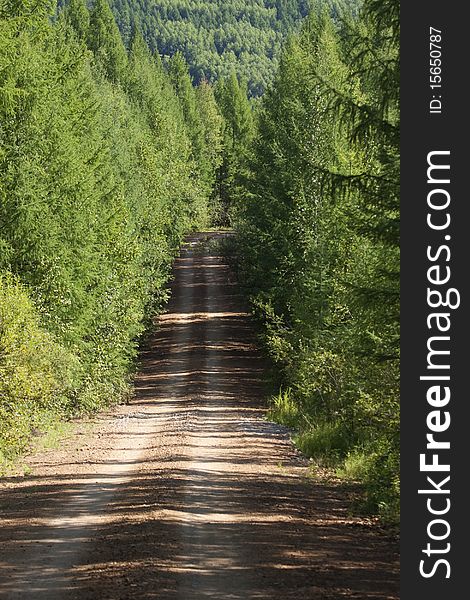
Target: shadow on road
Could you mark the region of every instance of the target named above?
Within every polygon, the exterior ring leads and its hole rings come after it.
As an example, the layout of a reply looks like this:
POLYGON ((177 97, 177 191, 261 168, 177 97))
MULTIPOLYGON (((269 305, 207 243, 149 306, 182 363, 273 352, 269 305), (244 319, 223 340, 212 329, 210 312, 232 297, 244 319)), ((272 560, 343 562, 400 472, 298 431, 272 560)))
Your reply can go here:
POLYGON ((175 265, 172 301, 141 357, 142 367, 136 381, 136 395, 120 427, 113 427, 96 441, 96 451, 83 462, 77 452, 63 459, 60 481, 46 455, 43 465, 47 472, 6 480, 0 494, 3 510, 0 597, 12 598, 103 600, 136 599, 193 600, 203 599, 270 599, 399 598, 397 547, 374 523, 348 515, 348 498, 353 488, 308 478, 307 461, 296 453, 284 428, 264 420, 263 360, 256 348, 252 324, 228 268, 221 257, 193 251, 202 234, 192 236, 175 265), (123 450, 131 449, 140 435, 145 442, 144 452, 128 460, 129 473, 123 478, 121 457, 110 458, 99 451, 119 443, 123 450), (130 434, 127 425, 139 421, 145 427, 130 434), (87 463, 90 469, 76 474, 87 463))

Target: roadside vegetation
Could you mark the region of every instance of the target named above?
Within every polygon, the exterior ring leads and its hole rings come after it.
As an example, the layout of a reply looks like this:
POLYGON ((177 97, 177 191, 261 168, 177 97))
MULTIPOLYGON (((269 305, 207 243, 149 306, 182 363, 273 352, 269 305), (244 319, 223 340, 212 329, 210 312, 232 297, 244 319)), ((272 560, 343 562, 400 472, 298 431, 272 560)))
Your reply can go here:
POLYGON ((277 368, 281 390, 272 400, 271 416, 297 430, 296 444, 307 454, 366 484, 368 510, 378 511, 386 518, 397 519, 399 507, 399 30, 399 4, 397 0, 366 0, 358 14, 346 8, 332 10, 326 2, 313 7, 299 36, 289 39, 273 87, 266 93, 257 116, 257 134, 239 174, 235 220, 240 239, 241 275, 251 295, 255 312, 264 325, 264 342, 277 368))
POLYGON ((167 71, 150 51, 136 28, 126 49, 106 0, 96 0, 90 11, 82 0, 73 0, 52 20, 53 3, 20 0, 1 3, 0 16, 0 462, 4 464, 26 449, 32 432, 49 427, 54 421, 97 409, 126 397, 140 335, 165 300, 170 264, 185 232, 203 227, 210 221, 209 206, 215 175, 221 161, 222 121, 211 88, 204 83, 194 89, 184 62, 176 55, 167 71))

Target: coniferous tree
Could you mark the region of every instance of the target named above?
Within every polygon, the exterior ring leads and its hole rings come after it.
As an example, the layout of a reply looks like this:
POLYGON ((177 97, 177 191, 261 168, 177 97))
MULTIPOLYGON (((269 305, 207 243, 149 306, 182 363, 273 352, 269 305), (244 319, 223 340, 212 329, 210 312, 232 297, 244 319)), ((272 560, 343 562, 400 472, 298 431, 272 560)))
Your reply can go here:
POLYGON ((178 52, 170 60, 168 66, 168 70, 170 78, 177 96, 180 102, 187 127, 188 134, 191 140, 192 153, 195 163, 199 166, 201 161, 204 143, 203 136, 203 126, 200 114, 197 107, 196 92, 193 86, 185 60, 182 54, 178 52))
POLYGON ((62 14, 63 14, 66 20, 80 40, 85 42, 89 39, 90 15, 86 5, 85 0, 69 0, 62 14))
POLYGON ((199 166, 200 178, 211 196, 212 206, 212 217, 216 223, 219 218, 220 208, 217 201, 217 191, 214 189, 217 172, 222 163, 223 149, 223 120, 216 102, 212 87, 206 81, 202 81, 196 89, 196 94, 197 110, 201 120, 203 140, 202 149, 200 156, 199 166))
POLYGON ((94 53, 97 61, 102 67, 110 79, 116 83, 122 79, 125 69, 127 61, 127 54, 118 28, 107 0, 95 0, 90 15, 90 23, 88 35, 88 46, 94 53))
POLYGON ((246 84, 239 82, 236 74, 233 70, 227 79, 219 81, 215 89, 215 94, 218 106, 224 120, 224 129, 223 144, 224 148, 222 165, 220 167, 217 180, 217 187, 225 222, 230 219, 229 214, 233 207, 237 194, 238 177, 242 170, 246 159, 249 146, 255 134, 254 118, 251 106, 247 96, 246 84))

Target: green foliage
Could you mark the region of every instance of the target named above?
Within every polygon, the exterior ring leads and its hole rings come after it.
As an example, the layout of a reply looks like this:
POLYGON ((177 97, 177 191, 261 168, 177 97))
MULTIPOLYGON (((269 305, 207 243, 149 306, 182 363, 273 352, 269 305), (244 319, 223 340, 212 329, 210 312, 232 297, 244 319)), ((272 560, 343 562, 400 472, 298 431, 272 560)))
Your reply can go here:
MULTIPOLYGON (((87 40, 89 48, 93 51, 96 61, 104 70, 111 81, 116 82, 121 81, 127 61, 127 54, 118 28, 107 0, 94 0, 93 7, 90 14, 89 26, 87 40)), ((81 35, 81 25, 76 34, 81 35)))
MULTIPOLYGON (((90 12, 80 0, 74 0, 52 21, 45 2, 32 11, 29 2, 2 4, 0 15, 0 367, 1 452, 9 456, 24 449, 31 429, 46 427, 49 420, 93 410, 127 396, 140 333, 167 296, 166 284, 173 255, 186 231, 207 223, 207 208, 220 148, 206 147, 221 135, 210 91, 203 93, 207 105, 200 113, 197 132, 158 57, 153 56, 135 27, 128 54, 106 1, 97 0, 90 12), (193 139, 198 141, 197 152, 193 151, 193 139), (209 135, 206 129, 213 126, 217 129, 209 135)), ((198 91, 188 90, 197 108, 198 91)))
MULTIPOLYGON (((281 368, 283 383, 291 389, 289 404, 296 403, 299 411, 296 420, 301 446, 311 455, 325 454, 339 463, 362 451, 369 457, 362 478, 367 487, 370 506, 393 513, 398 504, 399 402, 399 221, 398 4, 396 0, 366 1, 357 16, 344 8, 331 11, 324 2, 313 8, 299 36, 287 44, 273 88, 266 94, 259 112, 259 127, 242 196, 238 195, 238 227, 241 240, 242 272, 265 324, 265 340, 272 356, 281 368)), ((287 411, 287 421, 295 412, 291 407, 287 411)))
POLYGON ((201 184, 206 186, 206 189, 210 191, 210 204, 209 208, 211 223, 216 224, 221 222, 221 205, 220 201, 219 188, 216 184, 217 176, 223 163, 224 143, 223 135, 224 121, 217 104, 212 87, 206 81, 202 81, 198 86, 196 90, 196 96, 197 110, 200 116, 202 127, 202 143, 200 144, 201 150, 199 158, 199 171, 201 184))
POLYGON ((16 452, 25 449, 32 431, 47 425, 50 420, 66 411, 80 374, 80 365, 77 357, 58 343, 57 339, 41 326, 39 315, 25 289, 10 275, 0 275, 0 472, 4 463, 13 457, 16 452))
POLYGON ((183 113, 189 130, 193 136, 193 150, 197 156, 197 148, 202 127, 196 104, 196 96, 185 60, 182 54, 178 52, 168 61, 168 72, 173 86, 183 108, 183 113))
POLYGON ((273 397, 270 404, 270 408, 267 414, 267 418, 276 421, 293 428, 297 426, 301 420, 301 415, 298 403, 296 403, 292 396, 290 388, 286 390, 280 390, 277 396, 273 397))
POLYGON ((227 78, 234 68, 238 76, 247 79, 250 95, 260 96, 274 77, 282 44, 288 34, 297 28, 302 18, 307 12, 307 0, 162 0, 156 3, 152 0, 112 0, 112 6, 123 36, 127 39, 131 18, 137 19, 147 42, 152 50, 169 57, 181 52, 190 68, 190 73, 197 85, 204 80, 214 83, 219 79, 227 78))
POLYGON ((238 194, 238 188, 243 177, 248 156, 249 148, 255 134, 255 124, 252 107, 248 99, 248 94, 246 84, 242 79, 241 83, 233 69, 229 77, 218 82, 215 88, 215 95, 220 112, 223 118, 223 151, 222 160, 218 171, 216 188, 220 204, 219 224, 226 225, 230 223, 234 206, 234 201, 238 194))
POLYGON ((85 0, 69 0, 66 10, 62 12, 62 15, 66 21, 70 28, 81 41, 86 41, 88 38, 90 30, 90 14, 86 5, 85 0))
POLYGON ((323 422, 303 431, 298 435, 294 439, 296 445, 303 453, 320 461, 325 460, 329 462, 337 460, 338 456, 344 455, 350 442, 341 424, 336 422, 323 422))
POLYGON ((270 415, 297 429, 297 443, 307 454, 334 463, 366 484, 370 506, 392 517, 398 506, 399 247, 398 242, 399 113, 398 108, 398 0, 366 0, 359 11, 318 0, 297 37, 290 38, 279 61, 279 46, 305 13, 305 3, 292 0, 214 1, 166 0, 151 8, 147 1, 114 0, 123 42, 107 0, 95 0, 90 10, 82 0, 73 0, 51 20, 49 1, 4 0, 0 5, 0 449, 3 460, 26 448, 31 434, 55 420, 99 408, 127 395, 139 338, 146 324, 165 299, 170 264, 184 233, 193 228, 236 221, 241 241, 241 270, 264 325, 266 345, 279 370, 284 389, 273 402, 270 415), (280 70, 262 102, 252 100, 271 80, 278 61, 280 70))

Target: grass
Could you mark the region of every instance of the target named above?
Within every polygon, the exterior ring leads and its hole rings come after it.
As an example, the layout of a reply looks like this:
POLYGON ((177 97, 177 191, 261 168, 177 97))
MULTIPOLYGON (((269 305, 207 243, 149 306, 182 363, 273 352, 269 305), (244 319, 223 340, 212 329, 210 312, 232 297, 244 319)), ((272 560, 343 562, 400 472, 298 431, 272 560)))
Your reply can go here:
POLYGON ((340 423, 333 423, 322 422, 301 431, 294 437, 294 442, 299 449, 307 456, 315 459, 319 461, 324 465, 336 466, 346 451, 348 446, 348 441, 340 423))
POLYGON ((323 464, 326 462, 333 463, 337 462, 337 457, 344 454, 349 446, 341 424, 323 422, 311 423, 294 398, 291 389, 281 389, 271 400, 267 418, 284 425, 294 430, 293 440, 296 446, 308 457, 320 460, 323 464))
POLYGON ((291 390, 289 387, 288 389, 279 391, 278 395, 273 397, 270 404, 270 407, 267 414, 267 418, 271 420, 282 424, 293 429, 297 428, 301 419, 301 415, 299 407, 292 398, 291 390))
POLYGON ((72 422, 62 422, 56 421, 55 423, 51 424, 47 430, 43 433, 41 433, 33 439, 32 446, 32 451, 38 451, 56 449, 60 448, 62 441, 73 433, 74 425, 72 422))
MULTIPOLYGON (((271 398, 267 418, 290 428, 293 432, 293 441, 297 448, 307 457, 312 459, 312 477, 318 469, 323 478, 329 477, 349 483, 357 484, 362 491, 358 500, 354 501, 353 511, 362 514, 377 514, 383 523, 396 524, 399 519, 399 494, 397 490, 392 490, 387 493, 387 488, 381 484, 381 473, 388 465, 381 465, 381 457, 385 452, 378 447, 375 451, 371 448, 358 447, 351 449, 351 440, 344 423, 320 420, 312 421, 312 417, 304 414, 291 389, 287 388, 281 390, 271 398)), ((399 487, 398 477, 396 486, 399 487)))
MULTIPOLYGON (((28 454, 49 450, 59 449, 64 439, 70 437, 73 433, 75 427, 74 422, 62 421, 55 418, 43 423, 40 430, 34 430, 30 438, 28 446, 28 454)), ((26 475, 30 473, 32 469, 24 462, 24 452, 20 452, 6 456, 0 451, 0 476, 15 475, 26 475)))
POLYGON ((366 478, 371 465, 370 455, 365 454, 362 450, 356 450, 348 454, 341 466, 337 471, 338 476, 343 479, 360 481, 366 478))
POLYGON ((397 524, 399 521, 400 510, 399 491, 399 479, 397 475, 395 484, 397 489, 384 493, 384 488, 376 483, 380 480, 377 473, 377 459, 373 452, 367 452, 363 449, 357 448, 350 452, 337 470, 337 476, 346 481, 354 481, 360 483, 366 487, 368 492, 360 501, 355 508, 360 511, 368 513, 372 512, 377 513, 383 522, 389 524, 397 524))

